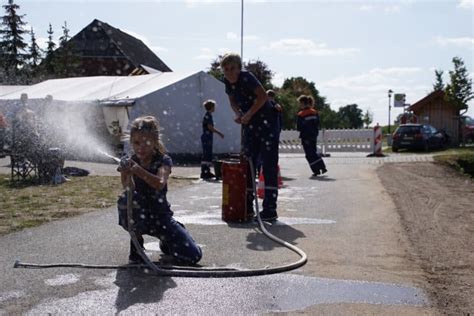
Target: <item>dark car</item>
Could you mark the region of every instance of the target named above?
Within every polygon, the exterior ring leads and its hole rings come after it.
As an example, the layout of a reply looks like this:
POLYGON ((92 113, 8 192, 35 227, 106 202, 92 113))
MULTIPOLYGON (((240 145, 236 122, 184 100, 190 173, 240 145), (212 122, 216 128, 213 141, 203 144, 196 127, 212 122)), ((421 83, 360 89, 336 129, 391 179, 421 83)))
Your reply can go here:
POLYGON ((421 149, 427 151, 432 148, 441 148, 445 146, 448 141, 446 133, 437 129, 430 125, 424 124, 403 124, 398 127, 393 134, 392 139, 392 151, 396 152, 400 149, 404 148, 409 149, 421 149))

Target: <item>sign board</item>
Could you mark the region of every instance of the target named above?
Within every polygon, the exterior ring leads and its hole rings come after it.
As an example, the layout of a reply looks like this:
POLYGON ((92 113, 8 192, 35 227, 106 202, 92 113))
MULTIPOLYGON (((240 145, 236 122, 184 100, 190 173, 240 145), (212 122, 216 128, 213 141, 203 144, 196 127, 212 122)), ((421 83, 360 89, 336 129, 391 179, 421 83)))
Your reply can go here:
POLYGON ((395 94, 394 97, 394 107, 404 107, 405 105, 406 95, 404 94, 395 94))

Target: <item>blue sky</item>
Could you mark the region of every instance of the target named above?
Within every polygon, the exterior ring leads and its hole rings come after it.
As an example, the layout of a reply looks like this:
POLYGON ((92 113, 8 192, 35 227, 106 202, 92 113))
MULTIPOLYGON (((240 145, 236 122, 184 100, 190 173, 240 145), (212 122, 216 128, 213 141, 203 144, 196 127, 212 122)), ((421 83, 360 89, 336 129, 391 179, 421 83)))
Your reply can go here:
MULTIPOLYGON (((259 59, 267 63, 271 70, 275 72, 274 83, 279 86, 288 77, 301 76, 315 82, 317 88, 335 110, 347 104, 356 103, 363 109, 370 109, 374 115, 374 123, 388 124, 388 89, 407 95, 407 103, 414 103, 431 91, 434 80, 434 69, 445 70, 445 82, 448 82, 448 71, 452 69, 451 57, 458 56, 464 60, 470 74, 474 79, 474 0, 446 0, 350 1, 296 0, 292 1, 262 0, 244 0, 244 59, 259 59)), ((188 71, 207 70, 211 61, 219 54, 229 51, 240 52, 240 0, 157 0, 153 1, 111 0, 94 1, 84 0, 14 0, 21 8, 19 13, 26 14, 26 22, 35 29, 35 33, 42 43, 46 41, 48 23, 52 23, 56 38, 61 35, 61 26, 66 20, 73 36, 95 18, 106 22, 143 40, 173 71, 188 71)), ((474 116, 474 102, 470 103, 469 115, 474 116)), ((402 110, 392 108, 392 119, 402 110)))

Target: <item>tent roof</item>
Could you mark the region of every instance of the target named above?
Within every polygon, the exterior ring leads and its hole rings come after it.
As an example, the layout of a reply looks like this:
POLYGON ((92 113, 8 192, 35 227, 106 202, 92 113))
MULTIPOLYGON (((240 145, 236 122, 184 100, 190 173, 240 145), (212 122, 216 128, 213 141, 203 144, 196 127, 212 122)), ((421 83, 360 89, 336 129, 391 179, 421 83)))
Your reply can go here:
POLYGON ((81 77, 49 80, 9 93, 0 96, 0 100, 12 100, 19 99, 22 93, 27 93, 29 99, 43 99, 48 95, 52 96, 53 100, 66 101, 98 101, 106 100, 110 101, 117 100, 136 99, 192 76, 198 75, 202 72, 189 73, 163 72, 161 73, 137 76, 109 76, 81 77))
POLYGON ((22 90, 28 87, 29 86, 23 85, 0 85, 0 97, 4 95, 12 93, 18 91, 22 90))

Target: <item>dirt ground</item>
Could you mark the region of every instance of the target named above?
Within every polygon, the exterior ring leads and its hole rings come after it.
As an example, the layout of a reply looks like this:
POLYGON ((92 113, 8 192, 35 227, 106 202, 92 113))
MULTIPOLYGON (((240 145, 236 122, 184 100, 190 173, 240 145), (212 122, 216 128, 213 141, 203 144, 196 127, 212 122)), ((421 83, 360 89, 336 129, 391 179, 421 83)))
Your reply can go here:
POLYGON ((474 309, 474 181, 441 164, 429 163, 419 163, 413 164, 404 163, 400 164, 387 164, 377 170, 378 175, 387 191, 391 196, 397 208, 402 225, 407 234, 410 245, 409 251, 414 260, 418 261, 423 270, 429 288, 426 289, 433 302, 442 313, 450 314, 473 315, 474 309))

